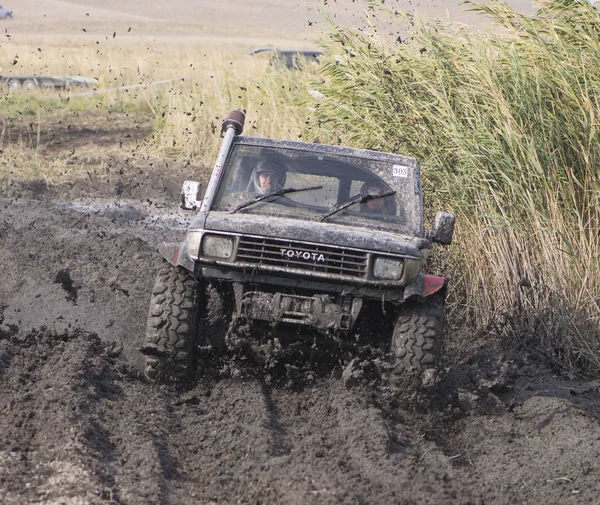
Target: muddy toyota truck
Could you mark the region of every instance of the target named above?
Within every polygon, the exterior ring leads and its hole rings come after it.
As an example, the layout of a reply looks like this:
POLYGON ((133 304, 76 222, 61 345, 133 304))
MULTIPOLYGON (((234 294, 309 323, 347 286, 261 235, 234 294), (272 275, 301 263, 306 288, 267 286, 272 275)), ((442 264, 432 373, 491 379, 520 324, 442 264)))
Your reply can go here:
POLYGON ((371 331, 388 353, 388 383, 395 388, 418 388, 435 376, 442 352, 446 279, 423 272, 431 243, 450 244, 456 219, 451 213, 437 212, 432 229, 425 232, 420 167, 414 158, 346 147, 241 136, 245 114, 233 110, 223 122, 223 142, 202 200, 199 182, 185 181, 182 192, 182 207, 196 212, 182 243, 162 243, 158 248, 164 259, 152 291, 144 347, 146 377, 156 382, 186 383, 201 371, 207 347, 217 356, 236 344, 236 328, 251 328, 251 338, 258 344, 278 332, 278 345, 294 346, 304 339, 310 343, 355 341, 371 331))

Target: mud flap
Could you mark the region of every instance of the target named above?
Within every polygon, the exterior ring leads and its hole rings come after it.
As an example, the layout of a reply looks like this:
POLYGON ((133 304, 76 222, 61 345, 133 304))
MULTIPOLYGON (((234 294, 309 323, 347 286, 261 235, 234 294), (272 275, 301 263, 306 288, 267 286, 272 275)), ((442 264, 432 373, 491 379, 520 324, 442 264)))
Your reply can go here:
POLYGON ((446 286, 447 278, 427 274, 419 273, 419 275, 415 281, 404 289, 404 300, 416 297, 427 297, 442 290, 446 286))
POLYGON ((194 261, 187 255, 186 243, 170 243, 164 242, 158 245, 158 249, 161 255, 173 266, 181 266, 187 270, 193 271, 194 267, 194 261))

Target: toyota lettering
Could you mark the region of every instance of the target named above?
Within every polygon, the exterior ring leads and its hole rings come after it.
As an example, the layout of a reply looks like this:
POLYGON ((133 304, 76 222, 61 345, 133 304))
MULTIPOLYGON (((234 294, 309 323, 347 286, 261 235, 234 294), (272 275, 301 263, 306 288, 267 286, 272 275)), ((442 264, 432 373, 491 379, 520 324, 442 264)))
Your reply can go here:
POLYGON ((323 254, 319 253, 306 251, 289 249, 281 248, 281 252, 282 256, 291 259, 299 259, 307 261, 313 261, 317 263, 321 263, 325 262, 325 258, 323 254))

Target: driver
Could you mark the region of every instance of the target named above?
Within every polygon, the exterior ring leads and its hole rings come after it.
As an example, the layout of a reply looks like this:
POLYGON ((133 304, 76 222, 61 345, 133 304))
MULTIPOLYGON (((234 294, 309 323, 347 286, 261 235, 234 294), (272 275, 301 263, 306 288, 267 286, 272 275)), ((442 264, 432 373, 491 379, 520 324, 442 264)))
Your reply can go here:
POLYGON ((267 159, 259 161, 252 173, 249 186, 251 191, 258 195, 264 195, 272 193, 281 189, 284 187, 286 176, 286 168, 280 161, 267 159))

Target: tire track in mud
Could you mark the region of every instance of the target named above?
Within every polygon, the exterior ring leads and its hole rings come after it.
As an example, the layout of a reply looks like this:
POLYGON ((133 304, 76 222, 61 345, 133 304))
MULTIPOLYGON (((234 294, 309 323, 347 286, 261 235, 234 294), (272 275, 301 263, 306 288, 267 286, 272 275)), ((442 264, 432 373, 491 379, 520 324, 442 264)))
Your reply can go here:
POLYGON ((18 334, 2 341, 2 400, 0 406, 2 425, 0 444, 2 454, 9 456, 15 464, 4 467, 3 486, 0 495, 4 503, 20 503, 39 500, 59 500, 74 496, 89 498, 91 489, 102 498, 105 492, 110 494, 105 471, 95 463, 94 453, 100 449, 93 436, 95 422, 91 405, 97 400, 97 390, 89 376, 97 366, 100 343, 96 336, 76 333, 72 335, 59 335, 43 331, 18 334))
POLYGON ((1 471, 0 503, 68 503, 73 499, 77 503, 117 503, 160 504, 169 503, 170 489, 169 481, 179 477, 179 462, 170 452, 169 429, 174 423, 169 411, 172 399, 137 377, 137 371, 128 368, 125 363, 115 361, 112 346, 105 346, 96 335, 77 332, 63 335, 42 331, 3 339, 1 358, 2 366, 0 413, 2 428, 0 436, 0 459, 6 463, 1 471))
POLYGON ((417 503, 419 496, 429 493, 434 503, 446 503, 459 492, 464 496, 472 494, 453 478, 455 471, 450 458, 442 454, 433 442, 425 440, 419 430, 391 417, 372 401, 373 390, 358 388, 348 389, 337 379, 325 379, 312 387, 299 391, 284 389, 270 389, 258 380, 242 381, 229 379, 220 381, 209 390, 202 386, 188 394, 187 400, 177 409, 178 427, 169 431, 186 472, 186 480, 178 482, 181 499, 192 496, 200 503, 417 503), (425 463, 427 471, 418 470, 425 463))
MULTIPOLYGON (((1 478, 11 485, 0 490, 0 497, 4 503, 59 503, 76 498, 82 503, 184 504, 189 503, 354 503, 359 502, 400 503, 398 483, 410 481, 411 469, 425 448, 413 431, 405 427, 404 441, 390 431, 390 425, 362 388, 346 389, 340 381, 330 379, 299 392, 282 389, 271 390, 258 380, 222 379, 213 384, 203 383, 187 393, 151 385, 137 377, 137 371, 117 359, 118 351, 92 334, 77 332, 63 334, 42 331, 6 336, 2 341, 2 377, 0 454, 6 462, 15 461, 1 478)), ((403 496, 422 492, 420 486, 403 489, 403 496)))

